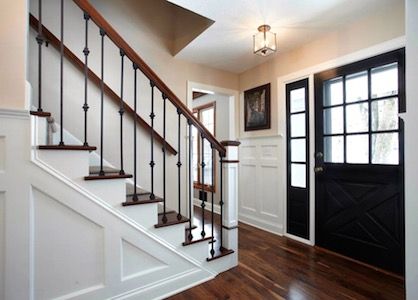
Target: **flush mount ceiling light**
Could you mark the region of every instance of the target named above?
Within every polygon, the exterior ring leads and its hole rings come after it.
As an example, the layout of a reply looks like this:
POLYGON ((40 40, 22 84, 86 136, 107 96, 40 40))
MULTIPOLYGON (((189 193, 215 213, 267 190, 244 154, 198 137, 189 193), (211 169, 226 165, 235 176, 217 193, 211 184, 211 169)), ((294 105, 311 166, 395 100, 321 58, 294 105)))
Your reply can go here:
POLYGON ((276 38, 276 34, 270 31, 271 27, 268 25, 262 25, 258 27, 258 33, 253 36, 254 44, 254 52, 255 54, 263 56, 267 56, 273 53, 277 50, 276 38))

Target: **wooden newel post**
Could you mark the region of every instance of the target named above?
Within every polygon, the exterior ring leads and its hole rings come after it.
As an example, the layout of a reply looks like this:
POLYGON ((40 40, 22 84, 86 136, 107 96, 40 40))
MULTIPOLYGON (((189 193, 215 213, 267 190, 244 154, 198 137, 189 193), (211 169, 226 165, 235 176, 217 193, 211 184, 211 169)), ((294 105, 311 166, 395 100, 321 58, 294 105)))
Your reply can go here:
POLYGON ((238 147, 241 143, 237 141, 222 141, 221 143, 226 149, 226 155, 223 159, 223 196, 224 206, 223 221, 224 247, 229 249, 238 250, 238 168, 239 164, 238 155, 238 147))

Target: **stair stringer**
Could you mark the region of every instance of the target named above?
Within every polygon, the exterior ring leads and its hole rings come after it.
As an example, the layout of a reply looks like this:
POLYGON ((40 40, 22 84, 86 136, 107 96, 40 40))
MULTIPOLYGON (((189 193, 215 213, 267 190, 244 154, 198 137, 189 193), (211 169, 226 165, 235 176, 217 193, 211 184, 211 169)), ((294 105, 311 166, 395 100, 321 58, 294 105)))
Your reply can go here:
MULTIPOLYGON (((90 194, 40 161, 32 160, 33 164, 38 167, 30 173, 35 174, 31 183, 33 195, 41 194, 52 201, 56 202, 102 228, 105 237, 104 248, 105 273, 103 283, 90 288, 87 288, 62 295, 53 296, 63 298, 75 297, 79 299, 102 299, 106 298, 119 299, 127 299, 131 296, 135 298, 151 299, 164 297, 208 280, 212 279, 216 274, 203 267, 202 263, 184 255, 171 245, 127 217, 103 201, 90 194), (140 250, 162 262, 163 266, 142 275, 134 276, 124 280, 122 275, 123 271, 122 261, 123 263, 121 244, 123 240, 132 244, 140 250)), ((52 276, 61 282, 66 281, 58 276, 52 276)), ((51 238, 49 248, 54 248, 53 241, 51 238)), ((54 269, 52 265, 51 268, 44 268, 46 272, 54 269)), ((34 204, 41 201, 38 199, 33 199, 34 204)), ((35 284, 35 290, 43 289, 35 284)), ((70 237, 72 233, 67 233, 70 237)))

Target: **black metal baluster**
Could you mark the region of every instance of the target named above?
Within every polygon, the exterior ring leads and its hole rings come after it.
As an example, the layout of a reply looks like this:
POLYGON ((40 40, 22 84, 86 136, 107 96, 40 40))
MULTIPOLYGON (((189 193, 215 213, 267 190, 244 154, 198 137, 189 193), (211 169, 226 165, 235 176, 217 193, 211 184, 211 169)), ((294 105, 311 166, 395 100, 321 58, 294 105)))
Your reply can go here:
POLYGON ((205 168, 204 147, 204 137, 202 134, 201 139, 201 187, 201 197, 202 197, 201 201, 202 219, 202 228, 201 235, 203 239, 206 235, 205 228, 205 201, 206 199, 205 194, 204 185, 205 179, 204 181, 205 175, 205 168))
POLYGON ((63 75, 64 53, 64 0, 61 0, 61 18, 60 22, 61 30, 60 51, 60 140, 59 145, 62 146, 64 145, 63 136, 63 75))
POLYGON ((220 246, 219 250, 221 250, 222 252, 223 246, 223 204, 224 206, 223 197, 223 158, 221 155, 220 162, 220 191, 219 189, 220 195, 220 203, 219 201, 220 207, 220 246))
POLYGON ((42 107, 42 47, 44 40, 42 29, 42 0, 39 0, 38 3, 38 34, 36 38, 36 40, 38 44, 38 106, 37 111, 39 112, 43 112, 42 107))
POLYGON ((215 150, 212 144, 211 143, 212 155, 212 181, 211 200, 211 232, 212 240, 210 253, 212 257, 213 257, 215 253, 214 246, 214 200, 214 194, 215 178, 215 150))
POLYGON ((138 201, 137 188, 137 116, 136 118, 137 112, 137 75, 138 65, 135 63, 133 63, 134 75, 134 110, 135 114, 134 119, 134 188, 133 201, 138 201))
POLYGON ((100 170, 99 174, 100 176, 104 176, 105 174, 103 168, 103 148, 104 144, 103 140, 104 134, 104 38, 106 34, 104 29, 100 28, 101 42, 101 79, 100 84, 101 100, 100 121, 100 170))
POLYGON ((189 231, 188 238, 190 242, 193 238, 192 231, 192 212, 193 208, 192 199, 192 191, 193 186, 192 177, 192 155, 193 151, 192 130, 192 124, 190 120, 188 120, 189 132, 189 147, 188 168, 188 175, 189 179, 188 183, 189 201, 189 231))
POLYGON ((90 18, 89 14, 85 12, 84 14, 85 26, 85 46, 83 50, 83 51, 85 58, 84 71, 85 81, 84 106, 83 104, 84 116, 84 146, 88 146, 87 135, 87 113, 89 108, 88 103, 88 56, 90 52, 88 46, 88 23, 90 19, 90 18))
MULTIPOLYGON (((120 165, 121 165, 119 173, 121 175, 125 175, 125 173, 123 165, 123 122, 124 106, 123 97, 124 77, 124 62, 125 52, 121 49, 120 48, 121 64, 121 81, 120 102, 120 107, 119 111, 120 117, 120 165)), ((136 115, 134 117, 136 120, 136 115)))
POLYGON ((166 102, 167 98, 165 94, 162 95, 163 101, 163 215, 162 219, 163 223, 167 223, 166 208, 166 102))
POLYGON ((150 83, 151 89, 151 111, 150 115, 151 123, 151 159, 150 163, 151 171, 151 190, 150 199, 155 199, 154 188, 154 168, 155 164, 154 159, 154 120, 155 116, 154 109, 154 91, 155 83, 151 81, 150 83))
POLYGON ((181 210, 181 169, 182 165, 181 160, 181 110, 177 108, 178 120, 178 154, 177 152, 178 158, 177 166, 178 168, 178 210, 177 219, 180 220, 182 219, 181 210))

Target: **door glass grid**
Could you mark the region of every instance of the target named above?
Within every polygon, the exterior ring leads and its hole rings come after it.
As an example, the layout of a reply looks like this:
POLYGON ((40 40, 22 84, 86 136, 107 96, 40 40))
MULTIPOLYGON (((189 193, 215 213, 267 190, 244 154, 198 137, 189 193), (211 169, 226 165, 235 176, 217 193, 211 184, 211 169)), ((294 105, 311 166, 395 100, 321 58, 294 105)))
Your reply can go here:
POLYGON ((399 165, 399 134, 398 113, 399 109, 398 90, 398 67, 397 62, 359 72, 338 77, 324 82, 323 119, 324 147, 324 161, 328 163, 368 164, 399 165))
POLYGON ((289 103, 290 109, 290 172, 290 184, 292 187, 303 188, 307 188, 307 155, 306 151, 307 147, 306 128, 307 127, 306 120, 306 87, 290 90, 290 99, 289 103))

